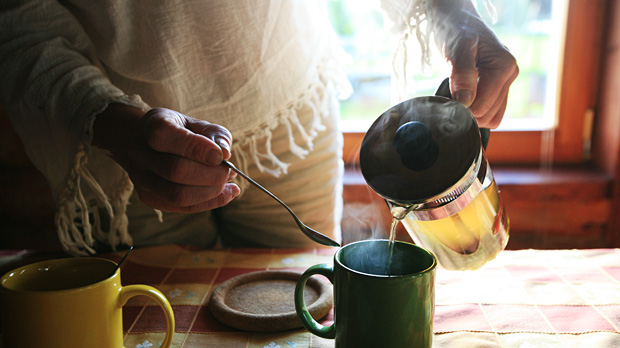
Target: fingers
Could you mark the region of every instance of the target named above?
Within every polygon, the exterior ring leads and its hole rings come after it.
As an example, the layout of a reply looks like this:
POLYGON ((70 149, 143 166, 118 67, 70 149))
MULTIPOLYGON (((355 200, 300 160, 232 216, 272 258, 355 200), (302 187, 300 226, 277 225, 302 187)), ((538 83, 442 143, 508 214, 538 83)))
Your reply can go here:
POLYGON ((223 159, 228 160, 231 156, 230 146, 232 139, 231 133, 225 128, 218 125, 198 120, 188 117, 186 125, 189 130, 197 134, 203 135, 219 146, 222 152, 223 159))
POLYGON ((233 180, 237 175, 235 172, 224 166, 214 166, 206 165, 184 157, 152 151, 148 151, 146 154, 144 153, 137 159, 142 166, 165 180, 175 183, 184 185, 203 186, 216 186, 233 180))
POLYGON ((504 114, 507 107, 507 97, 502 103, 496 113, 491 117, 486 126, 482 126, 488 128, 493 129, 497 128, 499 126, 504 114))
POLYGON ((196 212, 218 208, 227 204, 240 193, 239 186, 229 183, 237 174, 221 164, 222 160, 230 158, 230 146, 232 139, 230 132, 224 127, 204 121, 194 119, 169 109, 158 108, 148 111, 140 121, 139 130, 141 142, 139 146, 124 150, 131 159, 125 166, 140 198, 145 204, 160 210, 174 212, 196 212))
POLYGON ((239 186, 229 183, 237 174, 223 165, 213 167, 179 156, 147 150, 141 152, 139 156, 131 156, 135 159, 129 169, 130 177, 141 200, 146 204, 154 208, 170 212, 196 212, 218 208, 227 204, 240 194, 239 186))
POLYGON ((235 184, 230 183, 221 187, 221 191, 214 195, 210 188, 185 186, 181 188, 166 190, 164 195, 161 194, 160 188, 157 193, 143 189, 137 189, 138 195, 142 202, 154 208, 168 212, 191 213, 200 212, 219 208, 227 204, 240 194, 240 188, 235 184), (210 198, 205 200, 206 196, 210 198))
POLYGON ((152 109, 142 118, 142 128, 148 145, 155 151, 177 155, 213 166, 219 165, 223 159, 230 157, 230 144, 232 137, 229 131, 223 127, 203 121, 195 120, 170 109, 152 109))
POLYGON ((225 181, 208 186, 188 185, 179 184, 165 179, 152 172, 146 171, 132 171, 130 177, 133 182, 139 184, 135 186, 137 192, 141 200, 146 204, 152 207, 163 211, 178 212, 196 212, 218 208, 227 204, 233 199, 239 195, 240 191, 239 187, 235 184, 229 183, 225 181))
POLYGON ((450 83, 451 87, 451 92, 455 99, 470 109, 480 127, 498 128, 506 108, 509 88, 518 75, 519 71, 515 58, 496 40, 481 39, 474 44, 476 45, 453 52, 454 56, 451 58, 452 70, 450 83))
POLYGON ((518 67, 515 59, 493 32, 480 18, 475 9, 460 9, 448 6, 448 2, 439 2, 447 6, 440 8, 455 16, 453 21, 443 21, 444 25, 436 30, 440 37, 446 59, 450 61, 452 68, 450 79, 451 92, 454 99, 469 108, 481 127, 496 128, 501 120, 505 110, 509 88, 518 75, 518 67))
POLYGON ((478 76, 478 72, 476 59, 477 45, 477 39, 469 39, 460 44, 458 49, 455 50, 451 59, 452 69, 450 80, 451 93, 455 100, 467 107, 469 107, 475 99, 477 94, 478 76))
POLYGON ((476 119, 480 127, 492 128, 493 129, 498 127, 503 117, 506 108, 509 89, 511 85, 518 75, 518 68, 515 63, 513 67, 498 69, 489 69, 491 70, 480 69, 480 76, 478 84, 478 89, 476 98, 469 109, 476 119))

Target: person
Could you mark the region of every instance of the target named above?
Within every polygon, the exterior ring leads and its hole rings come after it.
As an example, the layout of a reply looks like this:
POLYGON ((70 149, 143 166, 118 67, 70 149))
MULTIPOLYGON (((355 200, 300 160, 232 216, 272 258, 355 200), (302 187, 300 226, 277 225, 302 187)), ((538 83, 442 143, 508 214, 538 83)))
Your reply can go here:
MULTIPOLYGON (((88 254, 121 244, 138 246, 168 243, 188 243, 206 248, 219 242, 226 247, 299 247, 316 245, 299 231, 286 210, 260 191, 241 180, 222 161, 227 159, 287 203, 308 226, 337 239, 342 205, 342 136, 338 126, 338 97, 347 94, 345 58, 328 20, 325 3, 310 1, 166 1, 154 6, 151 2, 6 0, 0 4, 0 70, 4 84, 0 98, 34 165, 47 177, 58 207, 56 223, 60 240, 68 253, 88 254)), ((382 6, 398 34, 408 36, 426 20, 452 66, 452 91, 458 100, 469 106, 481 127, 497 127, 503 115, 509 86, 519 72, 514 58, 484 23, 469 0, 383 1, 382 6)))

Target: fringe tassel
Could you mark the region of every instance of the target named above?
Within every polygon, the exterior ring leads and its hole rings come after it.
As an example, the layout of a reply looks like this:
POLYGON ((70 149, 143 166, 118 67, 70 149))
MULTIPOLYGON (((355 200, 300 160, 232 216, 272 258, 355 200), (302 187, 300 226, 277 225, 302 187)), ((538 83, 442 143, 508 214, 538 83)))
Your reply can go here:
POLYGON ((422 24, 428 21, 428 2, 424 0, 412 1, 406 13, 410 15, 409 19, 405 24, 406 27, 399 40, 395 51, 392 63, 393 71, 395 81, 397 100, 392 102, 399 102, 407 98, 407 84, 408 78, 407 74, 408 54, 407 44, 411 36, 415 35, 420 47, 421 57, 421 67, 423 72, 427 71, 431 64, 430 61, 431 52, 429 43, 430 39, 430 28, 427 24, 425 31, 422 27, 422 24))
MULTIPOLYGON (((289 140, 289 145, 290 151, 298 157, 303 159, 309 152, 309 151, 296 144, 292 127, 291 121, 284 119, 282 123, 286 126, 289 140)), ((294 123, 299 127, 301 126, 294 112, 292 112, 290 117, 295 117, 294 123)), ((308 139, 311 139, 306 135, 304 136, 308 139)))
POLYGON ((406 99, 407 85, 407 73, 406 71, 408 59, 407 56, 407 49, 406 45, 408 40, 408 33, 405 33, 399 40, 394 56, 392 64, 393 64, 393 72, 396 86, 397 100, 392 102, 398 102, 402 101, 406 99))
MULTIPOLYGON (((127 203, 133 190, 133 186, 126 172, 122 181, 124 185, 119 186, 117 190, 111 198, 111 206, 116 213, 112 219, 111 217, 110 228, 110 233, 108 233, 108 244, 112 246, 115 250, 115 246, 120 244, 127 245, 133 245, 133 240, 130 235, 128 229, 128 218, 126 213, 127 203)), ((160 222, 163 222, 163 216, 160 210, 156 210, 156 213, 160 222)))
POLYGON ((319 115, 317 110, 312 104, 308 103, 309 107, 312 111, 313 117, 312 127, 306 131, 304 127, 301 123, 295 110, 291 110, 287 123, 291 123, 295 125, 300 137, 305 143, 307 151, 303 151, 305 152, 297 157, 303 159, 308 152, 313 150, 314 147, 313 140, 318 134, 318 131, 324 130, 325 128, 321 123, 319 117, 316 117, 319 115))
POLYGON ((88 180, 93 178, 85 168, 86 160, 86 151, 83 145, 80 145, 76 157, 75 164, 69 175, 68 184, 59 201, 59 208, 56 217, 57 232, 62 245, 67 252, 77 255, 88 255, 88 253, 94 254, 95 250, 92 248, 94 241, 92 234, 92 228, 89 215, 89 208, 81 189, 81 184, 82 178, 86 178, 86 182, 94 189, 95 193, 103 193, 100 186, 93 180, 88 180))
POLYGON ((104 241, 107 236, 107 241, 113 249, 120 243, 131 246, 132 240, 128 231, 128 222, 126 214, 126 205, 133 188, 128 176, 123 179, 123 184, 109 198, 87 168, 87 151, 85 145, 80 145, 76 157, 75 164, 69 175, 66 188, 60 197, 58 211, 55 218, 59 239, 65 251, 71 254, 84 256, 97 253, 93 247, 97 241, 104 241), (98 208, 103 208, 110 221, 110 231, 103 231, 101 213, 98 208), (82 189, 83 183, 95 194, 96 202, 87 202, 82 189))
MULTIPOLYGON (((275 121, 270 122, 258 127, 259 130, 247 133, 235 138, 245 140, 233 143, 232 151, 235 165, 243 171, 247 172, 250 161, 261 171, 277 177, 287 174, 289 164, 282 161, 274 154, 271 147, 272 131, 278 127, 285 127, 288 135, 289 151, 296 156, 302 159, 314 148, 314 140, 318 134, 326 128, 321 120, 329 116, 330 104, 330 89, 336 89, 342 97, 350 93, 351 87, 345 76, 343 64, 339 64, 336 58, 331 58, 324 61, 319 67, 319 73, 315 81, 311 83, 306 91, 299 96, 296 100, 277 112, 275 121), (297 111, 304 108, 310 109, 313 115, 312 121, 309 126, 305 126, 300 122, 297 111), (297 144, 300 140, 303 145, 297 144), (260 149, 264 149, 262 153, 260 149)), ((242 191, 248 186, 246 180, 236 180, 242 191)))
POLYGON ((59 195, 57 212, 55 218, 59 239, 65 251, 71 254, 85 256, 97 253, 94 247, 97 242, 108 243, 114 250, 119 243, 127 245, 134 244, 128 230, 128 220, 126 214, 126 207, 133 189, 133 185, 125 172, 115 189, 109 197, 86 166, 92 140, 92 129, 96 115, 103 111, 111 102, 119 102, 145 110, 150 108, 138 96, 120 95, 114 97, 98 100, 92 104, 92 111, 83 133, 83 138, 78 146, 73 167, 68 173, 66 183, 59 195), (88 202, 84 194, 82 184, 85 188, 89 190, 88 194, 95 197, 88 202), (109 230, 104 230, 102 226, 104 221, 103 214, 109 221, 109 230))
POLYGON ((155 213, 157 216, 158 220, 160 223, 163 222, 163 214, 161 210, 155 209, 154 208, 155 213))

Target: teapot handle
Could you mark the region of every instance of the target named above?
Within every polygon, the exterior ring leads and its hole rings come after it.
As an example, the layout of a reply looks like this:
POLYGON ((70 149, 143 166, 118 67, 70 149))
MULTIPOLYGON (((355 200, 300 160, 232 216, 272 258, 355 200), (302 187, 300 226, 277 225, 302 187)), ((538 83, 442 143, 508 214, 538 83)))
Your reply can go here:
MULTIPOLYGON (((449 78, 445 78, 442 82, 437 89, 435 93, 436 96, 440 96, 452 99, 452 96, 450 91, 449 78)), ((481 140, 484 149, 486 150, 490 135, 490 129, 486 128, 480 128, 481 140)))

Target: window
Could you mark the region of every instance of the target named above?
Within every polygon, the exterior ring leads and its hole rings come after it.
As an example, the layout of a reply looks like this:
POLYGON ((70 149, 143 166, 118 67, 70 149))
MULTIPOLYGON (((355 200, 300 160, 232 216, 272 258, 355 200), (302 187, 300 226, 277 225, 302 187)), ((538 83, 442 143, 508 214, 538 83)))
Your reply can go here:
MULTIPOLYGON (((517 58, 521 73, 511 88, 507 111, 501 126, 493 132, 486 156, 494 163, 539 163, 546 160, 555 163, 581 163, 587 156, 584 151, 589 140, 590 111, 597 98, 598 67, 605 2, 586 2, 574 0, 491 0, 498 12, 498 21, 490 26, 517 58)), ((371 122, 394 102, 390 100, 393 42, 384 28, 383 18, 374 1, 346 0, 328 0, 332 22, 345 48, 355 59, 350 71, 350 78, 356 93, 341 105, 343 126, 345 133, 345 160, 350 163, 356 161, 358 149, 364 134, 371 122)), ((415 83, 408 87, 409 96, 433 94, 440 81, 449 75, 449 67, 436 50, 433 54, 432 70, 424 74, 420 73, 421 69, 408 67, 414 74, 415 83)), ((476 0, 481 14, 487 23, 491 22, 482 0, 476 0)), ((419 52, 411 51, 409 61, 417 64, 419 52)), ((409 46, 415 50, 417 42, 409 46)))

